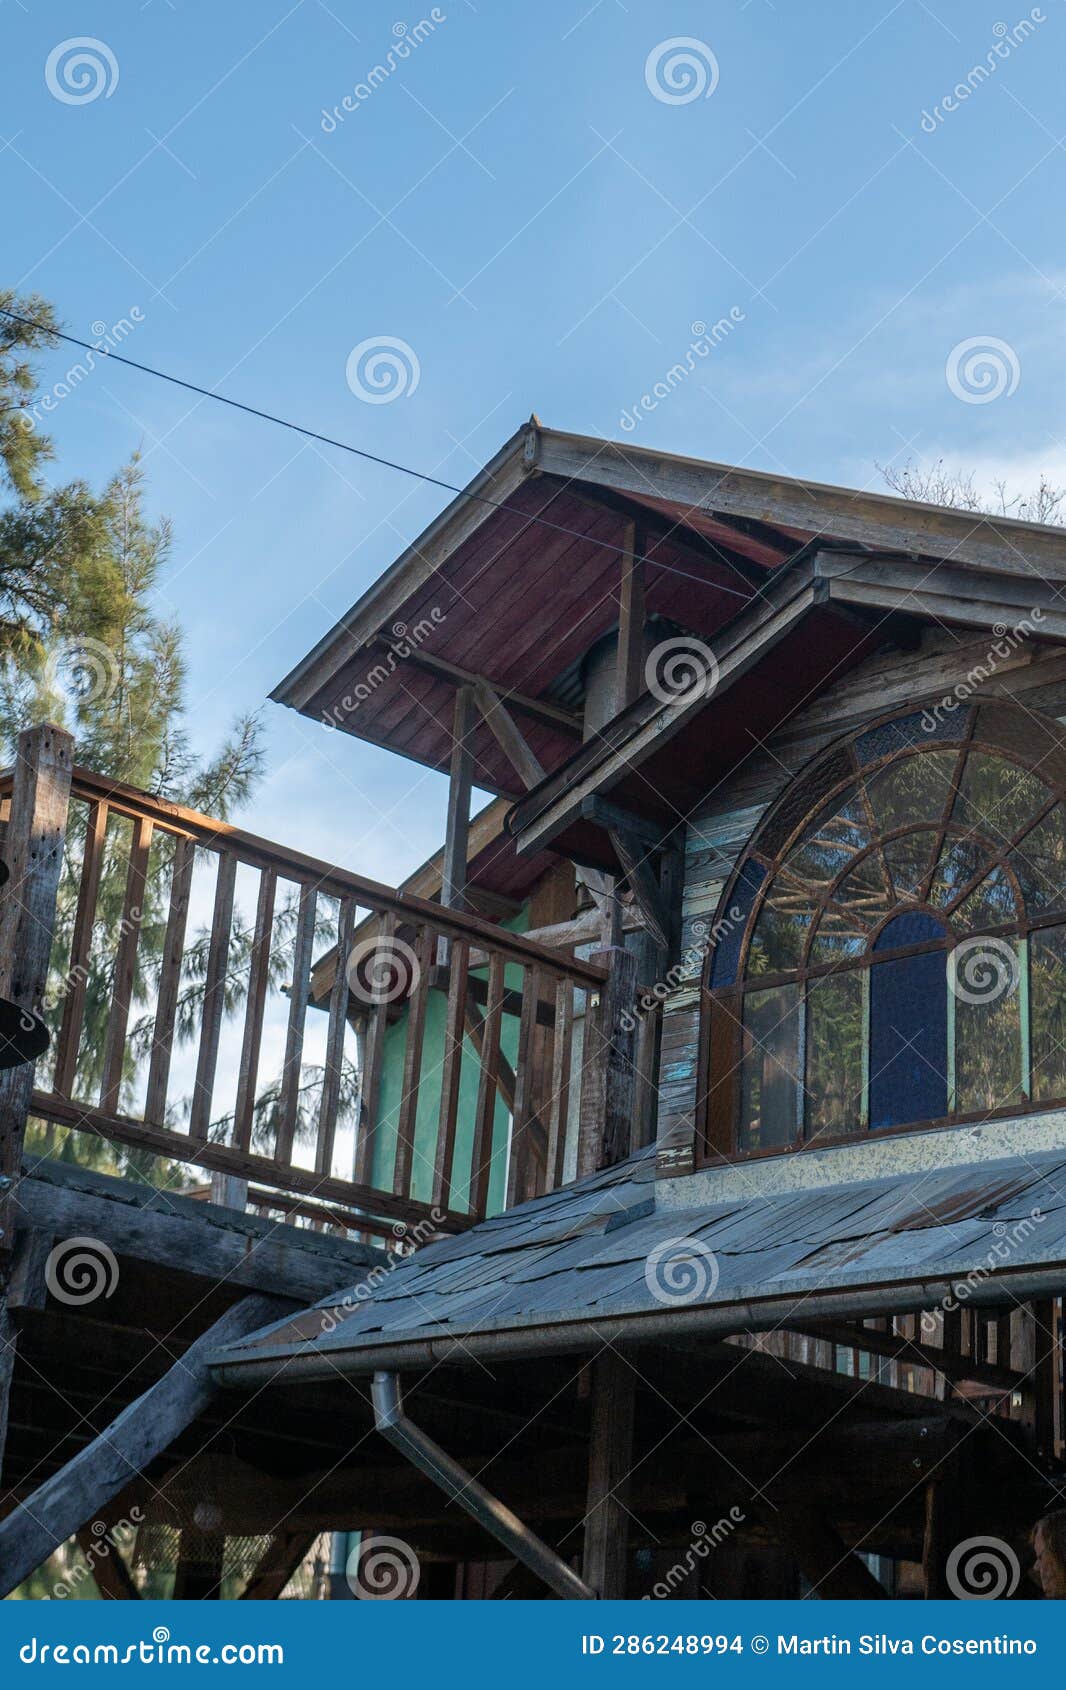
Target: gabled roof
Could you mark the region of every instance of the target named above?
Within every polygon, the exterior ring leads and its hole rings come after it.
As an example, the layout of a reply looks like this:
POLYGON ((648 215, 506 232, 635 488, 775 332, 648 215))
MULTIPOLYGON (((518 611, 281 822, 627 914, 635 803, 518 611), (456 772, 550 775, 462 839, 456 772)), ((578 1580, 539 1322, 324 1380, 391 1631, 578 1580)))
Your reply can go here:
POLYGON ((973 1303, 1004 1301, 1061 1283, 1066 1266, 1066 1153, 1062 1150, 839 1183, 755 1196, 742 1193, 691 1208, 657 1205, 651 1148, 617 1166, 426 1247, 379 1278, 222 1351, 211 1363, 226 1383, 261 1382, 275 1373, 287 1380, 473 1360, 479 1356, 588 1348, 603 1338, 662 1338, 664 1330, 716 1332, 769 1329, 797 1316, 808 1322, 846 1312, 851 1318, 934 1307, 962 1280, 973 1303))

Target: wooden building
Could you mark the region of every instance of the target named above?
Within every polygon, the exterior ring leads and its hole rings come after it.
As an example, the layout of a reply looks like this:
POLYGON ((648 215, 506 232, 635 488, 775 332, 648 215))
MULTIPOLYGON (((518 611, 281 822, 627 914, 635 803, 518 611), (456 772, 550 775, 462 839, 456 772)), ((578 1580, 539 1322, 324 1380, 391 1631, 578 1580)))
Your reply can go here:
MULTIPOLYGON (((73 768, 65 735, 34 729, 6 786, 8 892, 0 907, 0 993, 44 1012, 54 1037, 49 1056, 0 1077, 4 1324, 0 1371, 0 1587, 10 1591, 61 1543, 141 1509, 174 1537, 175 1594, 277 1595, 321 1532, 357 1532, 352 1588, 402 1596, 960 1596, 985 1576, 991 1538, 996 1594, 1024 1594, 1028 1531, 1065 1484, 1061 1330, 1066 1274, 1066 535, 1062 530, 770 476, 546 430, 533 419, 278 686, 277 702, 450 776, 447 833, 440 855, 395 889, 73 768), (213 1202, 23 1155, 27 1118, 213 1174, 213 1202), (86 1000, 101 875, 120 853, 126 881, 99 1086, 83 1085, 86 1000), (195 1045, 179 1042, 196 886, 212 901, 195 1045), (165 884, 166 957, 150 983, 137 963, 146 886, 165 884), (59 1270, 88 1239, 105 1290, 80 1298, 59 1270), (494 801, 471 821, 473 787, 494 801)), ((135 1590, 119 1552, 99 1576, 113 1596, 135 1590)))

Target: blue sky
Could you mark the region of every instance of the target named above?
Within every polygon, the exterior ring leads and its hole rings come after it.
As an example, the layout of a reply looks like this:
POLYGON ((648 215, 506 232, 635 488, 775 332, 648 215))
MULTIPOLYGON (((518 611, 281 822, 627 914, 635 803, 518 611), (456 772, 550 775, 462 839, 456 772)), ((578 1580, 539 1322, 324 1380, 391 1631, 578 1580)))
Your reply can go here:
MULTIPOLYGON (((1061 0, 1006 11, 980 0, 660 5, 647 0, 544 0, 536 7, 447 0, 439 7, 280 0, 149 0, 107 5, 0 0, 0 190, 4 199, 2 284, 48 295, 71 332, 88 338, 137 309, 129 355, 460 483, 534 410, 549 424, 792 475, 880 487, 879 464, 939 456, 1025 488, 1043 471, 1065 480, 1061 83, 1066 20, 1061 0), (386 338, 407 343, 419 375, 391 402, 370 404, 345 379, 353 347, 386 338), (627 434, 620 419, 690 347, 697 326, 734 313, 734 327, 687 381, 627 434), (968 390, 961 344, 992 338, 991 387, 968 390), (90 37, 99 83, 67 81, 70 40, 90 37), (390 69, 365 98, 365 79, 376 64, 390 69)), ((195 737, 209 747, 236 713, 254 706, 445 502, 441 494, 111 365, 61 402, 51 421, 62 474, 101 481, 142 445, 152 510, 172 516, 177 541, 163 599, 188 629, 195 737)), ((259 830, 393 882, 426 856, 443 833, 444 780, 266 704, 271 773, 248 818, 259 830)), ((70 352, 50 358, 47 379, 62 377, 70 352)))

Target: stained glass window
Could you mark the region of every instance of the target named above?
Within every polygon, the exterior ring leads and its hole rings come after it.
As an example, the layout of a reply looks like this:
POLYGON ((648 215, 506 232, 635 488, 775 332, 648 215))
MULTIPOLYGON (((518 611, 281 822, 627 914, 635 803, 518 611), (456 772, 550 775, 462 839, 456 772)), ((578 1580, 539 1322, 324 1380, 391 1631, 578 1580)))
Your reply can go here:
POLYGON ((729 1006, 729 1023, 739 1030, 730 1052, 716 1044, 714 1060, 731 1071, 711 1074, 714 1109, 731 1117, 712 1122, 714 1143, 759 1152, 1066 1099, 1066 734, 1056 721, 1000 700, 963 705, 953 701, 884 721, 835 744, 790 785, 752 838, 722 899, 720 940, 709 964, 709 991, 729 1006))

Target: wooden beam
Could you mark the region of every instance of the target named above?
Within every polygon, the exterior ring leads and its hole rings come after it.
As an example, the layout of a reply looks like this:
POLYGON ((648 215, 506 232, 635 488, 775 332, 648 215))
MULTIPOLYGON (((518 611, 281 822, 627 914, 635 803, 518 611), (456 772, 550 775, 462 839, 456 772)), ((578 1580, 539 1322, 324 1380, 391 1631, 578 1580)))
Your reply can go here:
POLYGON ((811 1595, 821 1599, 864 1600, 874 1598, 887 1600, 887 1592, 859 1557, 847 1546, 837 1530, 817 1509, 792 1504, 767 1515, 767 1521, 812 1587, 811 1595))
MULTIPOLYGON (((580 717, 549 701, 507 689, 508 704, 514 712, 546 726, 580 740, 583 736, 583 725, 580 717)), ((406 664, 452 682, 459 688, 484 684, 495 690, 498 685, 484 675, 418 650, 405 660, 406 664)))
POLYGON ((911 1339, 847 1322, 812 1322, 799 1325, 789 1324, 788 1330, 843 1347, 852 1347, 893 1360, 902 1360, 940 1372, 952 1383, 963 1380, 973 1380, 1005 1393, 1019 1388, 1021 1375, 999 1365, 976 1361, 963 1355, 957 1347, 939 1348, 911 1339))
POLYGON ((643 535, 635 521, 629 520, 625 526, 619 598, 620 611, 616 668, 616 712, 621 712, 645 690, 644 675, 644 653, 646 614, 645 593, 645 570, 642 552, 643 535))
POLYGON ((445 907, 461 909, 466 907, 469 826, 472 777, 472 740, 475 700, 473 688, 461 685, 456 694, 452 731, 453 739, 450 768, 445 841, 440 900, 445 907))
POLYGON ((635 1376, 633 1368, 608 1348, 591 1363, 591 1420, 583 1572, 584 1581, 604 1600, 625 1599, 627 1579, 630 1477, 633 1463, 635 1376))
MULTIPOLYGON (((2 847, 10 878, 0 896, 0 995, 34 1015, 40 1015, 46 988, 66 830, 71 779, 73 741, 70 735, 47 723, 19 734, 9 814, 2 847)), ((6 1293, 18 1206, 14 1192, 20 1175, 26 1123, 31 1109, 35 1063, 25 1063, 0 1073, 0 1473, 2 1469, 16 1334, 7 1310, 6 1293)))
POLYGON ((662 898, 658 881, 650 863, 646 847, 625 830, 614 828, 608 834, 631 890, 644 918, 645 925, 659 946, 665 949, 669 946, 669 913, 662 898))
POLYGON ((211 1351, 245 1337, 280 1317, 295 1304, 255 1295, 231 1307, 185 1353, 158 1382, 126 1408, 111 1425, 0 1523, 0 1596, 10 1595, 51 1553, 103 1509, 201 1414, 218 1392, 204 1360, 211 1351))
POLYGON ((478 681, 474 690, 477 704, 486 723, 527 789, 533 788, 544 779, 545 770, 530 747, 498 694, 485 681, 478 681))
POLYGON ((96 1535, 88 1525, 83 1525, 76 1534, 79 1547, 87 1562, 102 1598, 116 1600, 141 1600, 141 1593, 133 1579, 117 1544, 96 1535))

